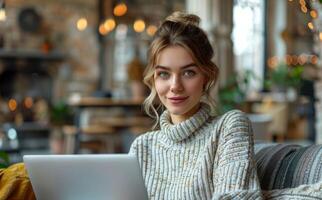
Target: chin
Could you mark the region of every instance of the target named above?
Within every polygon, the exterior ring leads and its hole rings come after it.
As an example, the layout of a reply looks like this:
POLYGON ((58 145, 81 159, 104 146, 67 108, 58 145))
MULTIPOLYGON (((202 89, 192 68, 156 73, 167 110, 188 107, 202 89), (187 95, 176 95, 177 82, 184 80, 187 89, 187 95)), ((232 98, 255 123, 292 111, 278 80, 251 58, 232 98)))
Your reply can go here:
POLYGON ((184 115, 188 112, 189 112, 190 109, 184 106, 177 107, 173 106, 170 106, 167 108, 170 113, 174 115, 184 115))

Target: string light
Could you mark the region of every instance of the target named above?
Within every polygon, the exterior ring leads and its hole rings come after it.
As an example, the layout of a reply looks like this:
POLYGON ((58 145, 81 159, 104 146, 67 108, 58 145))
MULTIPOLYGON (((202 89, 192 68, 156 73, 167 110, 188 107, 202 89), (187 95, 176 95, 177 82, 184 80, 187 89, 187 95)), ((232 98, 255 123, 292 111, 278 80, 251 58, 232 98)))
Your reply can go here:
POLYGON ((140 20, 136 20, 133 25, 134 30, 137 32, 143 32, 145 29, 145 22, 143 20, 139 19, 140 20))
POLYGON ((292 61, 292 56, 288 55, 286 55, 286 63, 287 65, 291 65, 292 61))
POLYGON ((301 54, 298 58, 298 63, 301 65, 305 64, 307 62, 307 58, 305 54, 301 54))
POLYGON ((99 33, 102 35, 107 35, 108 31, 105 27, 104 24, 101 24, 99 27, 99 33))
POLYGON ((311 9, 310 14, 312 18, 317 18, 318 15, 316 10, 312 10, 311 9))
POLYGON ((307 13, 307 11, 308 11, 306 6, 301 6, 301 10, 303 13, 307 13))
POLYGON ((146 31, 149 36, 153 36, 157 30, 157 27, 154 25, 150 25, 148 26, 146 31))
POLYGON ((6 17, 5 4, 4 0, 3 0, 1 4, 0 5, 0 21, 5 21, 6 19, 6 17))
POLYGON ((86 18, 80 18, 77 22, 77 29, 80 31, 82 31, 86 29, 88 24, 88 23, 86 18))
POLYGON ((315 29, 314 28, 314 26, 312 22, 309 22, 308 24, 308 28, 311 30, 315 29))
POLYGON ((24 101, 24 104, 26 108, 30 109, 33 105, 33 99, 30 97, 26 97, 24 101))
POLYGON ((298 63, 298 56, 297 55, 293 55, 292 58, 292 65, 297 65, 298 63))
POLYGON ((14 111, 17 109, 17 101, 14 99, 10 99, 8 102, 8 104, 9 110, 13 112, 14 111))
POLYGON ((269 68, 273 69, 277 66, 278 62, 278 58, 276 56, 272 56, 274 57, 269 58, 267 62, 269 68))
POLYGON ((121 16, 125 15, 127 11, 127 7, 125 3, 120 3, 116 5, 113 10, 113 14, 116 16, 121 16))
POLYGON ((114 29, 116 25, 116 23, 114 19, 110 18, 106 20, 105 21, 103 25, 104 27, 107 31, 108 32, 112 31, 114 29))
POLYGON ((315 55, 314 54, 311 58, 311 63, 315 65, 316 64, 318 63, 318 57, 315 55))

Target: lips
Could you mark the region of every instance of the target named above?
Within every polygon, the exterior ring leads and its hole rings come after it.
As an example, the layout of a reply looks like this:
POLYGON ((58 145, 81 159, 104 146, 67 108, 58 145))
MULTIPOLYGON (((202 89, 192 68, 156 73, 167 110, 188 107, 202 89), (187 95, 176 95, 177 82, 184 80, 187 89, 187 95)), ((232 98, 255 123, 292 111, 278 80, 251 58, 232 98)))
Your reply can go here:
POLYGON ((167 98, 169 99, 171 103, 176 104, 182 103, 183 102, 187 99, 189 98, 187 97, 169 97, 171 98, 167 98))

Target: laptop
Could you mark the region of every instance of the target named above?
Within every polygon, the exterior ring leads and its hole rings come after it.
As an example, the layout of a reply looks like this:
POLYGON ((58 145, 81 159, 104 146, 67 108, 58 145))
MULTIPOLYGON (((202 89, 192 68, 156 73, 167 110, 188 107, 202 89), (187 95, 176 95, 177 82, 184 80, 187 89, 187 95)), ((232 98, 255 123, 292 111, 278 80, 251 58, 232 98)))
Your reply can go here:
POLYGON ((27 155, 23 157, 25 165, 31 181, 32 186, 36 196, 37 200, 95 200, 143 200, 148 199, 147 191, 145 187, 137 159, 134 155, 122 154, 109 154, 105 155, 27 155))

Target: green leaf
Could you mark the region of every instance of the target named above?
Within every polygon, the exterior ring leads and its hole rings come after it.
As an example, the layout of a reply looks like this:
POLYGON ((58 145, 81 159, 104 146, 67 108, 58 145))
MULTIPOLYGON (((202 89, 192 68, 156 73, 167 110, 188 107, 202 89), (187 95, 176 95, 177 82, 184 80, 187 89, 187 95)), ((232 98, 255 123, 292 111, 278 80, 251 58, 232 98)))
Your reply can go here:
POLYGON ((0 152, 0 168, 7 168, 9 166, 10 162, 9 163, 9 158, 8 154, 4 152, 0 152))
POLYGON ((0 163, 0 169, 5 168, 9 167, 7 166, 9 165, 3 164, 0 163))
POLYGON ((0 152, 0 160, 1 158, 4 162, 9 163, 9 158, 8 154, 4 152, 0 152))

